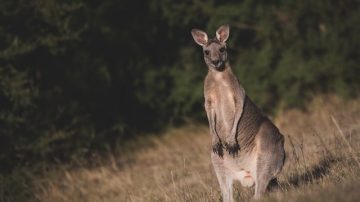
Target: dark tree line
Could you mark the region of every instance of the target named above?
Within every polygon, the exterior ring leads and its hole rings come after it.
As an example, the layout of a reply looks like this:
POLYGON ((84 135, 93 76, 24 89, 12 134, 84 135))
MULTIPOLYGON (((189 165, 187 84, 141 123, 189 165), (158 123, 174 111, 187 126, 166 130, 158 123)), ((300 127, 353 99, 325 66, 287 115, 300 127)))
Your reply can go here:
POLYGON ((67 160, 88 154, 94 151, 102 151, 122 143, 137 133, 162 128, 166 125, 180 123, 188 119, 204 121, 202 83, 207 70, 202 60, 201 51, 190 36, 190 30, 195 27, 206 30, 212 37, 219 24, 228 23, 232 28, 229 42, 232 66, 250 96, 267 111, 274 113, 279 106, 300 106, 313 94, 332 92, 344 96, 357 96, 360 84, 360 53, 360 13, 358 1, 314 0, 285 1, 281 0, 205 1, 183 1, 157 0, 136 2, 128 0, 117 1, 49 0, 26 1, 22 0, 0 0, 0 159, 1 171, 8 171, 16 166, 35 161, 54 159, 67 160))

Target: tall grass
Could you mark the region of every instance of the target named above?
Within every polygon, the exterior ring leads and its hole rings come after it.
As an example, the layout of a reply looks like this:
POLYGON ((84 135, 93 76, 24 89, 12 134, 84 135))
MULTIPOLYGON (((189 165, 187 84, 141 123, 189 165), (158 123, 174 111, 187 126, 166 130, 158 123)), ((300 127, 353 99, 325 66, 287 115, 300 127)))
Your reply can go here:
MULTIPOLYGON (((207 126, 199 125, 190 125, 185 127, 167 130, 162 136, 155 136, 129 143, 126 150, 120 148, 117 153, 109 154, 108 158, 98 161, 96 166, 79 166, 75 168, 60 167, 34 180, 28 187, 32 192, 35 199, 41 201, 217 201, 221 200, 221 195, 210 160, 210 139, 207 126)), ((278 178, 279 184, 264 197, 261 201, 358 201, 360 197, 360 167, 359 162, 360 140, 360 100, 343 101, 333 96, 315 98, 308 106, 306 111, 292 109, 279 112, 274 121, 285 136, 285 146, 287 157, 283 170, 278 178)), ((235 183, 235 197, 240 201, 252 199, 254 188, 242 188, 239 183, 235 183)))

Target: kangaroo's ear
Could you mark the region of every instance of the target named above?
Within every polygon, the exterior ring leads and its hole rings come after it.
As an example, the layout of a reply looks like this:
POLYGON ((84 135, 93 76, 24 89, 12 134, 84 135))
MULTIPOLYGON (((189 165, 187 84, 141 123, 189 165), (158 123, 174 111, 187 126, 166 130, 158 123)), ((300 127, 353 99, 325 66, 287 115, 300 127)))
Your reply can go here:
POLYGON ((208 37, 206 33, 203 31, 197 29, 193 29, 192 28, 191 33, 195 42, 201 46, 202 46, 206 45, 208 41, 208 37))
POLYGON ((218 28, 216 32, 216 38, 221 42, 226 42, 227 38, 228 40, 229 34, 229 29, 230 29, 228 24, 224 25, 223 25, 218 28))

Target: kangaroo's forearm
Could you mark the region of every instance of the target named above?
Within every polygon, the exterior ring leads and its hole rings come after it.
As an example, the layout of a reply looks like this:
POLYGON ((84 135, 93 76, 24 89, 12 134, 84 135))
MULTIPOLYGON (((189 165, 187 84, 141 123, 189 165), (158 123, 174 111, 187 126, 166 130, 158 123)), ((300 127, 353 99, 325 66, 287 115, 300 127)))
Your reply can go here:
POLYGON ((210 131, 214 139, 215 137, 219 138, 219 136, 216 130, 216 115, 214 110, 212 109, 208 109, 206 110, 209 123, 210 129, 210 131))
POLYGON ((242 108, 242 106, 236 106, 235 114, 233 124, 231 128, 230 132, 227 137, 227 140, 235 139, 236 137, 237 128, 243 111, 242 108))
POLYGON ((223 156, 223 147, 222 142, 216 130, 216 114, 214 110, 212 109, 210 110, 206 109, 209 122, 211 137, 212 135, 212 148, 213 152, 221 157, 223 156))
POLYGON ((227 141, 234 140, 235 140, 238 126, 239 122, 243 112, 244 100, 243 98, 239 97, 238 98, 234 98, 235 106, 234 120, 229 134, 227 136, 227 141))

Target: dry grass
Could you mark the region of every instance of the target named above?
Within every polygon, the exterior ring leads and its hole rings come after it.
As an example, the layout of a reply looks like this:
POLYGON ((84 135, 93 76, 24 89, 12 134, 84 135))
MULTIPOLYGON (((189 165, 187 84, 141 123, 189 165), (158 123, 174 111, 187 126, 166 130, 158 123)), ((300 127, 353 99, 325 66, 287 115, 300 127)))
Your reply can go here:
MULTIPOLYGON (((217 201, 221 200, 219 189, 210 161, 210 139, 207 126, 190 126, 180 129, 171 129, 162 136, 154 137, 146 141, 148 146, 137 148, 136 152, 126 153, 120 153, 109 157, 109 162, 94 168, 80 167, 76 169, 64 169, 49 173, 47 177, 34 183, 34 191, 36 198, 42 201, 217 201)), ((286 137, 285 145, 287 154, 287 160, 279 179, 279 187, 263 198, 262 201, 358 201, 360 197, 359 189, 360 169, 359 159, 360 139, 360 100, 344 102, 334 97, 322 97, 314 100, 306 112, 291 110, 280 112, 275 122, 286 137)), ((236 197, 240 200, 251 200, 253 189, 243 188, 236 184, 236 197)))

